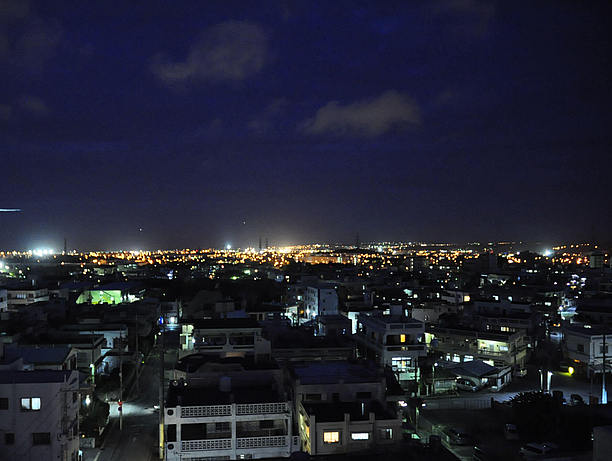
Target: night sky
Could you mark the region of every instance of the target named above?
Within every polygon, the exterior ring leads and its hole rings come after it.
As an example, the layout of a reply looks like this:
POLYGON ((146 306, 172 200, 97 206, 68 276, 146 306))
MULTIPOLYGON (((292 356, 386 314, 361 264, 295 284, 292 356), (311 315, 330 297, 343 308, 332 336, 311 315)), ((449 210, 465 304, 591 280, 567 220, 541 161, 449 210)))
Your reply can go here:
POLYGON ((362 241, 385 240, 455 241, 609 239, 612 225, 612 179, 611 2, 549 1, 490 2, 473 0, 373 2, 117 1, 0 1, 0 208, 22 208, 22 213, 0 213, 0 248, 62 247, 65 236, 71 249, 132 249, 253 245, 262 237, 273 245, 318 241, 353 242, 358 231, 362 241))

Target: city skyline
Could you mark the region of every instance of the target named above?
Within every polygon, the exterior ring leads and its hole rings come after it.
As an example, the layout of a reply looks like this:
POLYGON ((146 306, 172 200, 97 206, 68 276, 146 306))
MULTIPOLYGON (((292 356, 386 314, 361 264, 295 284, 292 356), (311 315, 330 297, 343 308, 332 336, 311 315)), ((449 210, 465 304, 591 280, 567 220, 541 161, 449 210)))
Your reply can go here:
POLYGON ((68 2, 6 1, 0 9, 0 81, 0 143, 3 177, 0 186, 3 207, 22 209, 20 213, 0 213, 0 245, 7 248, 33 248, 67 240, 79 248, 165 248, 256 244, 260 235, 282 244, 311 241, 353 241, 357 231, 367 240, 606 240, 612 204, 608 187, 611 95, 608 88, 610 44, 606 30, 609 2, 591 2, 588 9, 578 4, 552 2, 524 5, 491 2, 443 0, 423 3, 293 2, 250 7, 234 2, 182 2, 173 4, 97 3, 86 7, 68 2))

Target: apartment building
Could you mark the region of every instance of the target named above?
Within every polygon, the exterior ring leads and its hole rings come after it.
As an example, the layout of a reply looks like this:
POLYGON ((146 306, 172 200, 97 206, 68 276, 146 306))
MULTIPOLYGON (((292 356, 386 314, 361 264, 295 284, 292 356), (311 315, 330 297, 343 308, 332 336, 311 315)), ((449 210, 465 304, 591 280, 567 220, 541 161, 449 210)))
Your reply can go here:
POLYGON ((427 327, 426 341, 430 349, 442 356, 444 360, 460 363, 478 359, 492 366, 501 368, 511 366, 515 372, 524 369, 528 356, 529 337, 524 336, 524 332, 484 332, 467 328, 445 328, 431 325, 427 327))
POLYGON ((79 450, 79 385, 78 372, 74 370, 3 370, 0 374, 0 453, 4 459, 62 460, 77 461, 79 450))
POLYGON ((419 379, 418 359, 427 355, 424 337, 425 328, 423 322, 396 314, 386 315, 376 312, 371 314, 363 313, 358 316, 357 332, 354 336, 360 356, 372 359, 381 367, 389 366, 396 374, 398 380, 403 387, 407 386, 419 379))
POLYGON ((605 353, 607 367, 609 368, 612 361, 612 328, 608 326, 596 325, 591 326, 581 325, 571 325, 564 328, 565 346, 565 353, 568 359, 573 362, 576 369, 585 373, 588 375, 602 373, 603 369, 604 355, 605 353))
POLYGON ((188 459, 209 460, 218 459, 235 460, 239 459, 288 458, 293 451, 299 449, 299 438, 293 434, 293 425, 291 404, 280 390, 269 383, 258 382, 247 385, 235 385, 231 377, 221 377, 217 386, 198 386, 185 382, 179 382, 170 386, 168 393, 164 417, 165 435, 165 460, 176 461, 188 459))

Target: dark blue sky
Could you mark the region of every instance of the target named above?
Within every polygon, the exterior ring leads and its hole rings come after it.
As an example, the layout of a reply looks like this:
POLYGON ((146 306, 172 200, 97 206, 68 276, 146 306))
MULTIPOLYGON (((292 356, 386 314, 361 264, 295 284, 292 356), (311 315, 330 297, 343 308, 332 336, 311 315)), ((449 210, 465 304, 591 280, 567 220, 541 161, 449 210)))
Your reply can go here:
POLYGON ((71 248, 137 248, 256 244, 260 235, 275 244, 329 240, 351 242, 358 231, 362 240, 516 240, 609 239, 612 222, 612 163, 610 156, 612 117, 610 22, 609 2, 550 1, 522 2, 463 0, 376 2, 115 1, 85 2, 1 0, 0 9, 0 207, 21 207, 20 214, 0 213, 0 248, 61 247, 65 236, 71 248))

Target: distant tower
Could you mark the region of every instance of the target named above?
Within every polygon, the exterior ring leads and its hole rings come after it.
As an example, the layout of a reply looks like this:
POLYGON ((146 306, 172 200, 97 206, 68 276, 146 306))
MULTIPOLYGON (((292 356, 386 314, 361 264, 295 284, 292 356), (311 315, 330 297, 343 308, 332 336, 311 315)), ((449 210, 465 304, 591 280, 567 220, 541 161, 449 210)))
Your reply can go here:
POLYGON ((66 255, 67 253, 67 240, 68 239, 64 238, 64 245, 63 254, 66 255))
POLYGON ((263 250, 262 249, 262 239, 260 235, 259 240, 259 251, 263 250))
POLYGON ((360 237, 358 232, 356 235, 355 245, 358 250, 360 247, 360 237))
POLYGON ((267 250, 269 247, 269 241, 267 237, 265 240, 265 249, 267 250))

